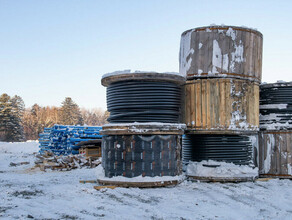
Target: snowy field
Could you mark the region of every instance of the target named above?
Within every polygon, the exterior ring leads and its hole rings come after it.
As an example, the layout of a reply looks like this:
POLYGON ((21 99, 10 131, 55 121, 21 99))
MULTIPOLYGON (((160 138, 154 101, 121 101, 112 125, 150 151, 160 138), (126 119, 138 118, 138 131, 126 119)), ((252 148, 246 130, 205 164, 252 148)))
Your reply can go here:
POLYGON ((81 184, 78 180, 90 180, 95 179, 95 169, 82 169, 64 172, 52 171, 43 172, 32 168, 35 154, 38 150, 38 143, 34 142, 18 143, 6 143, 0 142, 0 219, 26 219, 30 218, 39 219, 282 219, 292 219, 292 180, 271 180, 266 182, 258 181, 251 183, 228 184, 191 182, 185 181, 176 187, 151 189, 123 188, 109 189, 100 192, 92 188, 95 184, 81 184), (15 163, 25 161, 31 164, 16 166, 10 166, 11 161, 15 163))

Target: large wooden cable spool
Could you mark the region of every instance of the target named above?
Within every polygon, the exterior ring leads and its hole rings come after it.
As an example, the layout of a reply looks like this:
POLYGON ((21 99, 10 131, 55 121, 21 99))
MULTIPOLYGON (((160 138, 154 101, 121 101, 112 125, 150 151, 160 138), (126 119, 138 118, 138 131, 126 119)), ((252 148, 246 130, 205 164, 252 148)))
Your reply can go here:
POLYGON ((185 110, 184 121, 187 126, 187 133, 207 133, 212 134, 221 133, 234 133, 258 131, 259 127, 259 83, 239 79, 219 78, 210 78, 208 79, 199 79, 187 81, 185 87, 185 110))
POLYGON ((107 87, 107 107, 110 114, 108 121, 111 123, 156 122, 171 123, 177 123, 181 122, 182 96, 182 86, 185 82, 185 78, 176 74, 170 73, 141 72, 137 73, 123 73, 121 74, 104 76, 101 84, 107 87))
POLYGON ((292 82, 276 82, 278 83, 262 84, 260 87, 260 127, 261 131, 259 137, 259 172, 261 176, 288 178, 292 179, 292 82))
POLYGON ((248 28, 229 26, 210 26, 206 27, 201 27, 185 31, 181 36, 180 57, 180 74, 190 79, 202 77, 228 77, 246 79, 254 81, 261 82, 262 68, 263 37, 261 33, 255 30, 248 28))
POLYGON ((181 137, 184 132, 185 124, 179 124, 181 120, 183 89, 185 78, 175 73, 137 72, 121 72, 104 75, 102 79, 102 85, 107 86, 107 106, 111 116, 107 119, 111 124, 104 125, 101 132, 103 136, 102 145, 102 159, 103 173, 98 179, 99 183, 104 185, 111 184, 116 186, 131 187, 159 187, 178 184, 181 177, 182 168, 181 165, 181 137))

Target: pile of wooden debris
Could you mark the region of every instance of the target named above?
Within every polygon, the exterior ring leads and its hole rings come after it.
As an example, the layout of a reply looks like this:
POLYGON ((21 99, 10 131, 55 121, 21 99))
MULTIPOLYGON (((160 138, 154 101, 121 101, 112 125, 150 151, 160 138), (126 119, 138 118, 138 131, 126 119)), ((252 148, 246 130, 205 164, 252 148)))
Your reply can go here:
POLYGON ((44 154, 40 155, 36 155, 36 162, 35 160, 36 167, 39 167, 43 172, 47 169, 55 170, 68 171, 74 169, 86 167, 88 168, 92 168, 97 167, 100 163, 101 165, 101 160, 96 158, 89 157, 87 158, 83 155, 78 154, 80 155, 57 156, 55 155, 51 152, 44 152, 44 154))

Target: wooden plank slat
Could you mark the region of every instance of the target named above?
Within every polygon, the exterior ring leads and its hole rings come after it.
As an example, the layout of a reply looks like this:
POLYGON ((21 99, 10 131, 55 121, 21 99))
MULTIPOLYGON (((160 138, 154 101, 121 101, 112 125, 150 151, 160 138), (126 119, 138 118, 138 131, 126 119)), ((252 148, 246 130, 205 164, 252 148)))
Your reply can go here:
POLYGON ((288 146, 286 144, 287 140, 287 136, 289 136, 286 134, 281 134, 283 135, 279 136, 279 146, 278 146, 280 153, 280 174, 288 173, 288 165, 287 156, 288 156, 287 152, 287 148, 288 146))
POLYGON ((201 110, 201 99, 202 95, 201 90, 201 81, 200 79, 199 83, 196 84, 196 92, 195 90, 196 96, 196 114, 195 112, 196 116, 195 119, 196 127, 199 128, 201 127, 201 121, 202 117, 201 110))
POLYGON ((190 123, 191 111, 191 103, 192 99, 191 92, 190 90, 192 85, 190 84, 186 84, 185 87, 186 98, 185 101, 185 110, 186 108, 185 117, 185 122, 187 125, 187 127, 190 123))
POLYGON ((206 127, 207 116, 206 115, 206 104, 207 106, 206 99, 206 81, 202 81, 201 90, 201 108, 202 122, 202 126, 201 124, 202 129, 205 129, 206 127))

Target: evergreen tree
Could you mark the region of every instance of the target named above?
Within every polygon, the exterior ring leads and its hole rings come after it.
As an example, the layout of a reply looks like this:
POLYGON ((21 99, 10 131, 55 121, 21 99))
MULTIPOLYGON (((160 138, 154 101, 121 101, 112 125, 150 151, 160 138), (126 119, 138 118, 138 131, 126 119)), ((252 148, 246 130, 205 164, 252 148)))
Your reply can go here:
POLYGON ((25 105, 23 99, 19 96, 15 95, 15 96, 11 98, 12 107, 16 109, 17 110, 17 114, 21 117, 23 116, 25 109, 25 105))
POLYGON ((15 96, 11 98, 11 102, 14 115, 13 120, 14 118, 14 123, 15 127, 13 131, 14 140, 19 141, 23 141, 24 139, 24 130, 22 120, 25 108, 25 105, 23 99, 19 96, 15 95, 15 96))
POLYGON ((68 125, 83 125, 83 120, 79 107, 70 97, 66 97, 62 104, 60 111, 60 120, 61 124, 68 125))
POLYGON ((21 121, 21 114, 19 109, 18 106, 19 103, 23 102, 21 98, 17 96, 11 99, 10 96, 4 93, 0 97, 0 138, 4 141, 22 141, 24 140, 23 129, 21 121))

